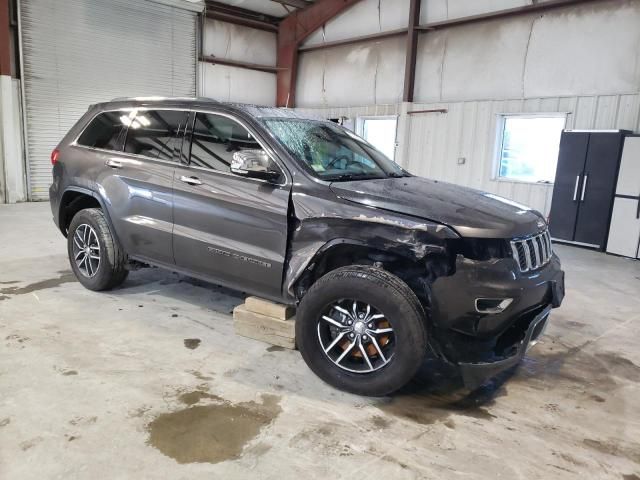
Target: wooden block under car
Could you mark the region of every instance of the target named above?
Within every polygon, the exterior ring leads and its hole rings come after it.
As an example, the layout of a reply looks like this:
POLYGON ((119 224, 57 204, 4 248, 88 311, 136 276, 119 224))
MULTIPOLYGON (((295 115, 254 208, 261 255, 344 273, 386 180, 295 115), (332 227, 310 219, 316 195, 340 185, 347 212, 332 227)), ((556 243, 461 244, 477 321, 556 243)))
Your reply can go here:
POLYGON ((233 313, 234 323, 234 327, 236 334, 261 341, 278 346, 291 349, 295 349, 295 323, 294 319, 284 320, 277 318, 250 311, 244 304, 235 307, 233 313))
POLYGON ((285 305, 273 302, 254 296, 250 296, 246 298, 244 305, 246 309, 252 312, 275 318, 282 320, 286 320, 292 317, 295 313, 295 308, 285 305))

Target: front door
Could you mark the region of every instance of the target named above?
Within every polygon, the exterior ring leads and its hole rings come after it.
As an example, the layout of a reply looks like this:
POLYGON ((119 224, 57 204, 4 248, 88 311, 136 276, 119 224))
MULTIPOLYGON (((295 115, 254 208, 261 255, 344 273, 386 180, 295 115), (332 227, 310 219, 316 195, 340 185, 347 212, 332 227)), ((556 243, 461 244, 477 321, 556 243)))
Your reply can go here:
POLYGON ((245 149, 263 149, 254 134, 236 120, 224 114, 196 113, 193 128, 186 134, 191 140, 185 154, 187 163, 177 166, 174 175, 174 222, 173 241, 174 257, 177 266, 206 277, 220 284, 276 298, 280 298, 287 239, 287 220, 290 186, 282 166, 277 167, 284 173, 278 184, 237 176, 229 171, 234 152, 245 149))

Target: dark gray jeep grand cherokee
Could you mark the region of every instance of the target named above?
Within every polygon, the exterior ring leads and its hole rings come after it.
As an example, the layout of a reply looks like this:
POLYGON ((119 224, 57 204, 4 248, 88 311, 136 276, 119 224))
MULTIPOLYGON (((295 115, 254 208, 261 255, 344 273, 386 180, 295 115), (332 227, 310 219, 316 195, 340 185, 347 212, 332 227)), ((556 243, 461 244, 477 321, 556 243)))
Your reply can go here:
POLYGON ((495 374, 516 364, 543 332, 551 309, 560 305, 564 292, 564 277, 558 257, 553 253, 547 223, 537 212, 494 195, 410 175, 362 139, 333 123, 305 118, 295 111, 218 103, 207 99, 125 99, 92 106, 52 152, 53 180, 49 195, 55 222, 68 240, 69 261, 79 281, 90 290, 107 290, 122 283, 130 269, 145 265, 158 266, 298 307, 296 323, 296 344, 309 367, 322 379, 340 389, 364 395, 386 395, 400 388, 412 378, 428 352, 460 368, 465 384, 472 389, 495 374))

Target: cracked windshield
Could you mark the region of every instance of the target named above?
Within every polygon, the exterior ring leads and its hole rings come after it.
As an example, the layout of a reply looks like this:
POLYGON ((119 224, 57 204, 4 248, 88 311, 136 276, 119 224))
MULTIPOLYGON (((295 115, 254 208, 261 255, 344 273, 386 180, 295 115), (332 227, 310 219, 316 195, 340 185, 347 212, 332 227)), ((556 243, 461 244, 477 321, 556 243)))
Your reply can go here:
POLYGON ((295 160, 296 160, 315 176, 323 180, 334 181, 341 181, 375 179, 408 176, 406 172, 367 142, 346 129, 329 122, 298 119, 271 118, 262 121, 295 160))

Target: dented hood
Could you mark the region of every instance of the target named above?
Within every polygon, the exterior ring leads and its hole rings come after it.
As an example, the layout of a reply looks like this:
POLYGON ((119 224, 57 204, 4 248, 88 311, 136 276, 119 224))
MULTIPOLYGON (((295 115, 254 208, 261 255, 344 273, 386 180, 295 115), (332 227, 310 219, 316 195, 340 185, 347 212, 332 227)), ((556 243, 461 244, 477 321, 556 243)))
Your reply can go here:
POLYGON ((546 224, 539 213, 527 207, 492 194, 451 184, 419 177, 404 177, 373 180, 342 182, 333 182, 330 187, 333 192, 342 199, 368 206, 431 220, 452 227, 460 236, 480 238, 512 238, 532 234, 545 228, 546 224))

